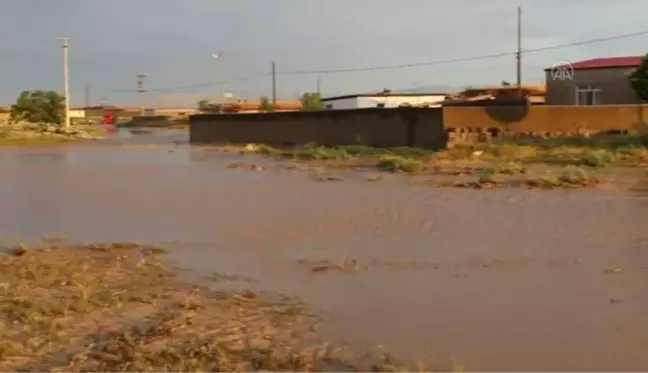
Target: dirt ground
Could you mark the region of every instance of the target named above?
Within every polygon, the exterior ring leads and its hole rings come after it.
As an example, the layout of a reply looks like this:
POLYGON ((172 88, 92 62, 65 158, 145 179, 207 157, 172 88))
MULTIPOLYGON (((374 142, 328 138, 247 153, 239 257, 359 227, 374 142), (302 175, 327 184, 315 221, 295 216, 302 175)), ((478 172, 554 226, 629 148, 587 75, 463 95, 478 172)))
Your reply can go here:
POLYGON ((316 331, 317 317, 308 313, 300 300, 279 294, 227 291, 219 291, 202 284, 192 284, 181 281, 176 272, 161 259, 163 248, 127 243, 76 245, 49 241, 37 248, 16 247, 0 255, 0 371, 84 371, 89 372, 126 371, 395 371, 406 369, 394 363, 388 354, 370 358, 357 359, 346 348, 325 344, 316 331))

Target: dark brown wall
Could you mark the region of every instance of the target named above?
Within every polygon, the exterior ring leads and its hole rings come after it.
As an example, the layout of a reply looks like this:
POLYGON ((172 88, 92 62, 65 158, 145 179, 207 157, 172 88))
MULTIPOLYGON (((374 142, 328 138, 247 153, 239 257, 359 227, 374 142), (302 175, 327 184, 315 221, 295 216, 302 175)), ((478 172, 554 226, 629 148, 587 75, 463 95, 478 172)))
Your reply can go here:
POLYGON ((576 87, 590 85, 601 90, 602 104, 611 105, 636 104, 641 103, 632 89, 629 82, 629 75, 635 68, 602 68, 600 69, 593 69, 575 70, 572 79, 561 80, 552 78, 551 71, 546 72, 546 80, 547 90, 546 101, 547 105, 576 105, 576 87))
POLYGON ((379 147, 390 147, 409 146, 431 148, 441 148, 445 146, 445 135, 443 130, 441 108, 398 108, 392 109, 372 108, 367 109, 287 112, 243 114, 200 114, 190 116, 190 142, 195 143, 261 143, 277 145, 293 145, 311 143, 326 145, 365 145, 379 147))

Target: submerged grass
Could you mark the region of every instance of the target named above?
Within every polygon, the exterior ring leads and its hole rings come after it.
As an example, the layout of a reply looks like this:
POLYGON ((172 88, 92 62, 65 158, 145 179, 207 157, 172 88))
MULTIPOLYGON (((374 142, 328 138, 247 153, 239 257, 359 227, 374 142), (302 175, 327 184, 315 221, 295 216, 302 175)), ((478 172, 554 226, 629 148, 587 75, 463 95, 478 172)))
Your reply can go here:
POLYGON ((0 371, 72 371, 103 372, 150 371, 380 371, 412 371, 385 353, 364 358, 355 357, 348 349, 325 343, 313 328, 318 319, 307 311, 305 305, 298 299, 284 295, 246 291, 217 291, 204 286, 180 281, 159 255, 167 251, 162 247, 125 243, 79 245, 55 243, 36 248, 20 246, 0 254, 0 371))
POLYGON ((536 178, 528 180, 526 182, 528 186, 546 189, 565 188, 579 188, 593 186, 600 183, 599 179, 590 175, 587 171, 579 167, 569 166, 557 175, 549 171, 548 171, 536 178))
POLYGON ((378 160, 375 165, 380 169, 392 172, 399 172, 414 173, 422 171, 424 168, 424 163, 420 160, 394 155, 382 155, 378 160))
POLYGON ((376 148, 362 145, 329 147, 312 144, 286 148, 276 148, 265 145, 247 145, 245 152, 258 153, 274 157, 304 160, 329 161, 346 163, 369 162, 389 171, 402 170, 401 163, 407 169, 413 168, 417 169, 421 168, 420 163, 424 166, 441 162, 466 161, 481 163, 492 163, 501 170, 497 173, 510 174, 523 173, 527 165, 541 163, 555 165, 568 165, 597 168, 613 165, 635 166, 648 165, 648 135, 602 135, 591 137, 570 137, 538 140, 512 139, 487 143, 455 145, 455 147, 439 151, 424 149, 403 147, 397 148, 376 148))

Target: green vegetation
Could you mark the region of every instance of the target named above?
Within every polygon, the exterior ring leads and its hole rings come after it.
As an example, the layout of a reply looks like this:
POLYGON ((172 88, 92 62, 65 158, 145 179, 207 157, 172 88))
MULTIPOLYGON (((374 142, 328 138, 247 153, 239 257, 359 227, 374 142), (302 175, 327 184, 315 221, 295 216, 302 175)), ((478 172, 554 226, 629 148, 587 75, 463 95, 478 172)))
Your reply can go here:
POLYGON ((259 111, 264 112, 272 112, 275 110, 274 106, 270 100, 267 96, 263 96, 260 98, 259 111))
POLYGON ((431 150, 415 148, 402 147, 388 148, 377 148, 360 145, 329 147, 313 144, 312 143, 296 147, 278 148, 272 147, 265 145, 253 145, 251 144, 246 147, 249 152, 254 152, 276 157, 309 160, 345 160, 366 157, 377 157, 385 155, 393 155, 411 158, 420 158, 435 153, 431 150))
POLYGON ((524 166, 514 161, 507 161, 495 165, 491 170, 493 174, 515 175, 519 174, 523 174, 527 172, 527 168, 524 166))
POLYGON ((204 99, 197 101, 197 109, 201 111, 205 111, 209 109, 210 104, 208 100, 204 99))
POLYGON ((582 168, 571 166, 569 166, 558 175, 548 171, 536 179, 532 179, 527 181, 528 186, 547 189, 562 188, 567 188, 586 187, 595 185, 601 182, 596 178, 591 176, 582 168))
POLYGON ((36 146, 49 145, 68 142, 74 139, 67 137, 42 136, 34 137, 30 136, 12 135, 6 135, 0 132, 0 146, 36 146))
POLYGON ((631 85, 638 97, 645 101, 648 101, 648 53, 643 59, 640 65, 629 77, 631 85))
POLYGON ((45 123, 52 124, 60 124, 64 118, 65 112, 65 98, 56 91, 50 91, 37 90, 33 91, 22 91, 16 103, 10 107, 10 121, 15 122, 45 123))
POLYGON ((388 157, 393 156, 404 158, 431 166, 442 163, 462 161, 477 164, 491 164, 495 173, 512 175, 525 173, 529 164, 568 165, 597 168, 613 165, 633 166, 638 165, 648 165, 648 135, 609 135, 589 138, 569 138, 528 141, 521 140, 471 145, 457 145, 453 148, 437 151, 426 149, 404 147, 388 148, 377 148, 359 145, 329 147, 312 144, 293 147, 278 148, 265 145, 256 145, 250 144, 245 152, 259 153, 275 157, 308 160, 343 161, 347 162, 362 161, 376 162, 380 157, 387 157, 382 163, 390 164, 396 162, 402 163, 403 159, 394 160, 388 157))
POLYGON ((591 137, 572 137, 536 140, 523 140, 496 142, 488 144, 466 145, 459 145, 454 148, 442 151, 434 155, 433 159, 453 161, 460 160, 470 160, 482 162, 514 162, 522 165, 529 164, 571 165, 598 168, 610 165, 617 165, 630 166, 648 164, 648 135, 600 135, 591 137))
POLYGON ((392 172, 399 172, 414 173, 422 171, 424 168, 424 163, 420 160, 394 155, 382 155, 376 163, 376 167, 392 172))
POLYGON ((305 92, 300 98, 302 106, 302 110, 317 110, 322 109, 321 94, 316 92, 312 93, 310 92, 305 92))
POLYGON ((475 175, 475 180, 466 182, 464 178, 449 182, 444 180, 426 181, 428 185, 467 187, 483 189, 500 186, 546 188, 563 188, 586 187, 598 185, 602 182, 589 174, 605 168, 616 167, 637 167, 648 166, 648 135, 604 135, 589 137, 579 137, 544 139, 523 139, 486 143, 457 145, 451 148, 438 151, 408 147, 390 148, 377 148, 361 145, 328 147, 314 144, 288 147, 273 147, 266 145, 249 144, 244 147, 224 147, 229 151, 236 150, 243 153, 254 153, 284 159, 321 162, 324 167, 368 169, 376 169, 389 172, 400 172, 415 175, 425 175, 465 177, 475 175), (549 168, 558 174, 549 172, 538 175, 549 168))

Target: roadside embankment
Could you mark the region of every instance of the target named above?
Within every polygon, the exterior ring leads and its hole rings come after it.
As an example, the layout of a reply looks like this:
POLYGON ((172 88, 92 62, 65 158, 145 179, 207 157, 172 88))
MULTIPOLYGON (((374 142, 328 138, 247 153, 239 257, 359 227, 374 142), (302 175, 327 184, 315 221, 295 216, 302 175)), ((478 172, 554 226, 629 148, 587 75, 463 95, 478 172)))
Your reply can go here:
POLYGON ((93 140, 102 138, 102 131, 94 126, 82 125, 75 125, 67 129, 50 124, 20 122, 16 123, 0 122, 0 145, 42 145, 81 140, 93 140))

